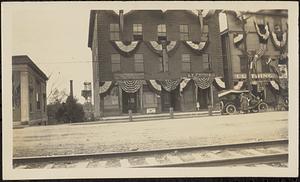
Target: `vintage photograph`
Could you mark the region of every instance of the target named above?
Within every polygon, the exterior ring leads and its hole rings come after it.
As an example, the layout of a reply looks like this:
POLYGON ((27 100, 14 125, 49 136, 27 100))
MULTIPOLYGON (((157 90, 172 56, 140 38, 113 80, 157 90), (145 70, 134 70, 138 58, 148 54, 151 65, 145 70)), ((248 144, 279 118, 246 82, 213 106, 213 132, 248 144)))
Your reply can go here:
POLYGON ((291 133, 289 125, 291 112, 290 100, 299 99, 291 94, 290 90, 298 87, 291 84, 290 68, 292 70, 289 42, 296 34, 291 33, 290 11, 287 7, 269 9, 264 6, 237 9, 216 7, 164 8, 124 8, 119 7, 103 8, 100 3, 94 7, 88 4, 64 5, 60 3, 21 3, 16 5, 10 4, 10 19, 11 53, 8 57, 11 99, 11 121, 5 121, 11 125, 11 166, 13 171, 47 170, 48 172, 69 169, 135 169, 174 169, 191 168, 200 170, 205 168, 224 167, 230 169, 244 169, 287 170, 291 164, 291 133))

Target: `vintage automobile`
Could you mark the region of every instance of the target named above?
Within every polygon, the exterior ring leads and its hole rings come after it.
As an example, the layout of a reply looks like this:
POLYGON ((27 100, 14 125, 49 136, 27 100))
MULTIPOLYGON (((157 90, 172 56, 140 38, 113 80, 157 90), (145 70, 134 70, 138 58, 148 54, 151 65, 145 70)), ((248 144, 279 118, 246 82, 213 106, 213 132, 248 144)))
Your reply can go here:
POLYGON ((234 114, 240 111, 240 96, 242 93, 246 93, 247 96, 249 101, 249 105, 248 107, 250 112, 263 112, 267 111, 268 107, 268 105, 261 99, 255 96, 248 90, 228 90, 218 93, 218 95, 220 102, 221 108, 221 112, 224 114, 234 114))

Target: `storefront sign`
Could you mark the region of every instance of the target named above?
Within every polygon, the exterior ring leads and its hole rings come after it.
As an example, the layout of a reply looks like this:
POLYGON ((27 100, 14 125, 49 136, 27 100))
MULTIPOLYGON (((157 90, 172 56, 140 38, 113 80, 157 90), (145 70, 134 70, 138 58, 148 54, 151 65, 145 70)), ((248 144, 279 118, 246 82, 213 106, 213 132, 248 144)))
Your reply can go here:
POLYGON ((154 113, 156 113, 156 108, 147 108, 146 111, 147 114, 154 113))
POLYGON ((214 76, 214 74, 212 73, 187 73, 186 76, 188 78, 201 77, 205 77, 214 76))
POLYGON ((114 75, 114 79, 117 80, 122 80, 133 79, 135 80, 144 79, 144 73, 115 73, 114 75))
MULTIPOLYGON (((256 74, 251 74, 251 78, 254 79, 268 79, 277 78, 277 75, 273 73, 260 73, 256 74)), ((235 74, 233 75, 233 79, 247 79, 247 75, 245 73, 241 73, 239 74, 235 74)))

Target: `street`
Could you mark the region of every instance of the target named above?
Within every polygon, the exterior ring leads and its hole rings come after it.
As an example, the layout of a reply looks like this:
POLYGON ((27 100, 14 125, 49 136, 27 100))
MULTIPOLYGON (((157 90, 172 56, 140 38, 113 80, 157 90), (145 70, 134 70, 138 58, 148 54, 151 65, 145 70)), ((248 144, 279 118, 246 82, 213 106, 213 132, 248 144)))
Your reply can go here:
POLYGON ((70 124, 46 126, 34 126, 21 129, 13 129, 13 153, 14 157, 44 156, 51 155, 79 154, 94 153, 131 151, 153 149, 195 146, 199 146, 223 144, 257 141, 284 139, 288 139, 288 112, 269 112, 265 113, 261 113, 242 115, 219 116, 182 119, 172 119, 151 121, 135 122, 112 123, 70 124))

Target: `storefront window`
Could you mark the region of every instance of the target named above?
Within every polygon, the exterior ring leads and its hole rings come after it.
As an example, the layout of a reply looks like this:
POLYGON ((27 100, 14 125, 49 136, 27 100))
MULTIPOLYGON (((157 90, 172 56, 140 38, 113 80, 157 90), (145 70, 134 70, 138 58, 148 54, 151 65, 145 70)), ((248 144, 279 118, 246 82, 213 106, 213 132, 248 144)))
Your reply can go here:
POLYGON ((119 88, 115 87, 111 90, 110 94, 104 97, 104 107, 105 109, 118 108, 119 104, 118 96, 119 94, 118 89, 119 88))

